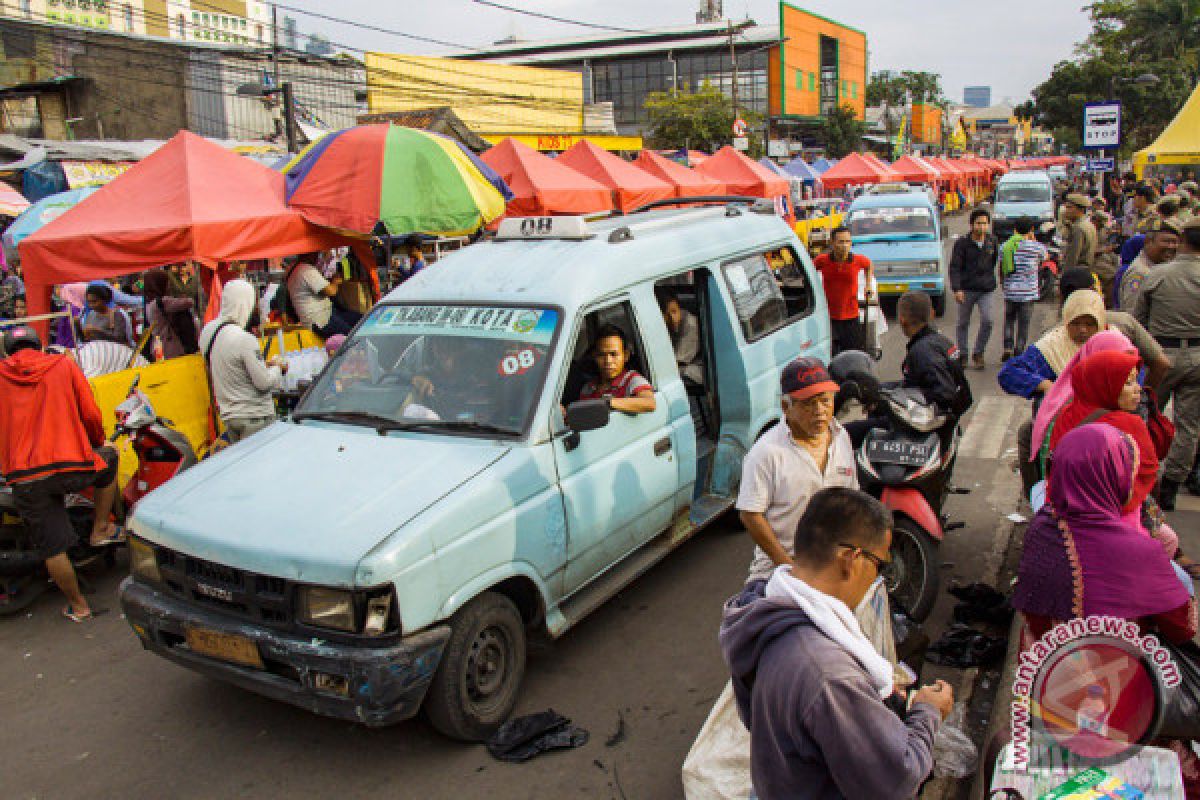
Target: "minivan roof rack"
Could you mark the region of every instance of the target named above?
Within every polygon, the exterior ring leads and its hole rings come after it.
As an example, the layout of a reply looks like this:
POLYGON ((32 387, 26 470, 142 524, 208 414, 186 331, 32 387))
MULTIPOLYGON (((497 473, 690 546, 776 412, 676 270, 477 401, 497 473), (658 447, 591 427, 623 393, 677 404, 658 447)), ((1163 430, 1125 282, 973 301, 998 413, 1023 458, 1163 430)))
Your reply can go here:
POLYGON ((763 198, 737 195, 713 195, 711 196, 704 196, 669 198, 651 202, 634 209, 631 213, 637 213, 658 208, 686 205, 709 205, 721 203, 732 205, 736 204, 754 206, 760 202, 763 198))

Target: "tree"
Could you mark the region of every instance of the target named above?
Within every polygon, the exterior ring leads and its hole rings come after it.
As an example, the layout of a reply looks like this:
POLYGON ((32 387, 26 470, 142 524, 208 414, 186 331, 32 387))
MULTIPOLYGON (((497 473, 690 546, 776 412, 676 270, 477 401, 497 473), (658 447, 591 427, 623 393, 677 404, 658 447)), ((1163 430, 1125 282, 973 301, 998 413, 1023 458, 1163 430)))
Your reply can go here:
POLYGON ((1033 119, 1040 125, 1053 131, 1057 140, 1074 150, 1080 147, 1084 103, 1113 99, 1123 103, 1123 152, 1127 153, 1148 145, 1174 116, 1200 78, 1200 0, 1096 0, 1089 7, 1093 29, 1088 38, 1077 46, 1075 59, 1056 64, 1047 80, 1033 90, 1033 119), (1159 78, 1158 84, 1145 86, 1131 80, 1147 73, 1159 78))
POLYGON ((904 105, 906 101, 907 85, 901 76, 891 71, 883 70, 873 74, 868 82, 865 93, 865 101, 867 106, 883 106, 894 107, 904 105))
POLYGON ((856 111, 848 105, 844 105, 835 109, 823 118, 823 136, 826 150, 829 155, 839 158, 856 151, 861 147, 864 130, 864 124, 857 119, 856 111))
MULTIPOLYGON (((706 80, 696 91, 679 91, 653 92, 648 95, 644 106, 648 113, 650 132, 650 143, 652 147, 663 149, 684 147, 712 152, 731 141, 734 118, 731 100, 706 80)), ((751 155, 762 151, 761 136, 753 133, 762 130, 762 115, 743 108, 740 113, 751 133, 751 155)))

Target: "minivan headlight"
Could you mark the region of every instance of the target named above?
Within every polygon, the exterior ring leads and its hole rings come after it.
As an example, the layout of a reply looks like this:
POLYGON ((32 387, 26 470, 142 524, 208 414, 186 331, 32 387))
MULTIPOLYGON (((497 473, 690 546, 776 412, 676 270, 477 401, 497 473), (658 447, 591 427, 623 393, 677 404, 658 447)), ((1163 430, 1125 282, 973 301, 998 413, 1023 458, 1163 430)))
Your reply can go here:
POLYGON ((940 270, 940 263, 937 261, 925 261, 918 264, 918 271, 922 274, 937 274, 940 270))
POLYGON ((161 577, 154 548, 150 544, 134 537, 129 537, 128 544, 131 573, 136 576, 152 583, 161 583, 161 577))
POLYGON ((300 588, 298 595, 298 616, 300 621, 313 626, 333 629, 348 632, 356 632, 355 606, 353 594, 349 591, 323 587, 309 586, 300 588))

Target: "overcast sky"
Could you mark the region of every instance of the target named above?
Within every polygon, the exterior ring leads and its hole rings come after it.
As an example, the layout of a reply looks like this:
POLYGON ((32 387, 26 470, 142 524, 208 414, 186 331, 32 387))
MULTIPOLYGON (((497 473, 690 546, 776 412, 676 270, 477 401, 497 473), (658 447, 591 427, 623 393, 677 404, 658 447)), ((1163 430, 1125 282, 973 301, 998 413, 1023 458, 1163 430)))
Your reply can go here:
MULTIPOLYGON (((811 0, 797 4, 867 32, 871 69, 926 70, 940 73, 948 98, 961 102, 964 85, 992 85, 994 102, 1026 99, 1031 89, 1047 77, 1053 64, 1071 57, 1073 48, 1091 30, 1082 0, 859 0, 811 0)), ((558 38, 588 34, 587 28, 547 21, 482 6, 467 0, 289 0, 283 4, 472 47, 480 47, 514 33, 525 39, 558 38)), ((698 0, 500 0, 508 5, 582 21, 635 29, 693 23, 698 0)), ((386 33, 362 30, 295 14, 301 32, 322 32, 335 42, 358 48, 411 53, 445 53, 447 49, 386 33)), ((778 4, 772 0, 724 0, 724 15, 738 20, 747 16, 764 25, 778 23, 778 4)))

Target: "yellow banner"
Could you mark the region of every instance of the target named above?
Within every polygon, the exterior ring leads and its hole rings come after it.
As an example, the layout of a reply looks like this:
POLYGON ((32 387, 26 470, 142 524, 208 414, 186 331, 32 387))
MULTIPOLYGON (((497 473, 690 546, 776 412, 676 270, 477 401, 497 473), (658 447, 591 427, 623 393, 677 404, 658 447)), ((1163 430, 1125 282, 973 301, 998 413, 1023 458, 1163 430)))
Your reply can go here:
POLYGON ((60 164, 65 174, 68 186, 72 189, 105 185, 130 168, 136 162, 98 162, 64 161, 60 164))

